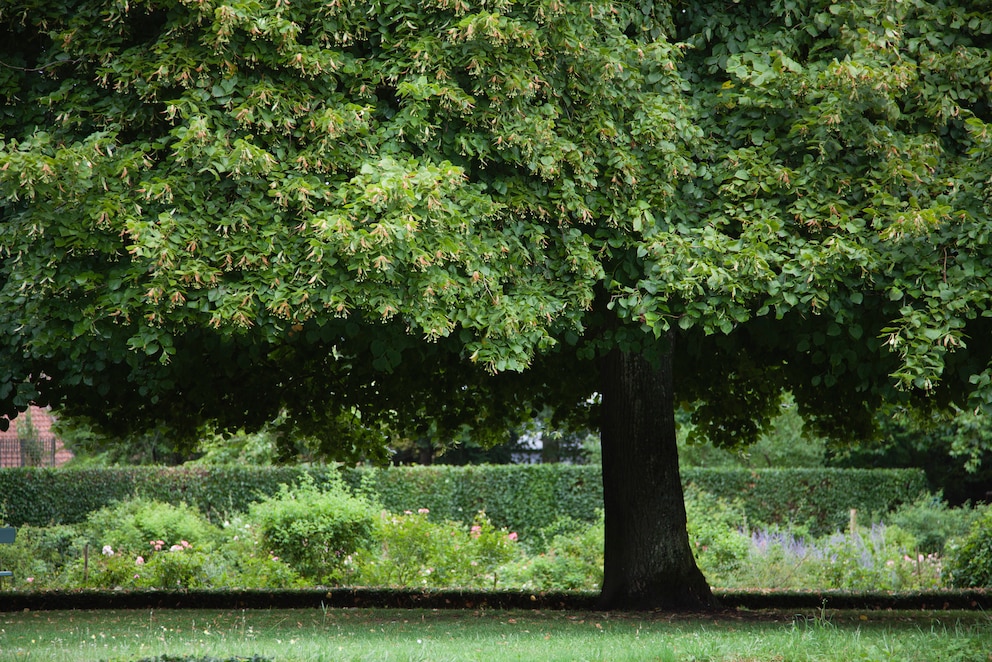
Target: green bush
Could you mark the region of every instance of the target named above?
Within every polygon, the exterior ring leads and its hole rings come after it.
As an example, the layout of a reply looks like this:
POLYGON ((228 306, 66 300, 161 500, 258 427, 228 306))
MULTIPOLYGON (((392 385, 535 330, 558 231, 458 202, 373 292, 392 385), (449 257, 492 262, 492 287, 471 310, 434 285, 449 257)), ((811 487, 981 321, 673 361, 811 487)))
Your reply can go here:
POLYGON ((6 468, 0 471, 0 505, 6 509, 6 515, 10 525, 20 527, 26 525, 41 527, 56 524, 75 524, 84 521, 89 513, 114 502, 130 498, 134 493, 134 468, 99 469, 6 468))
POLYGON ((745 525, 744 511, 739 501, 722 500, 691 485, 685 489, 685 504, 687 513, 689 541, 698 565, 705 575, 713 581, 734 571, 746 560, 750 547, 748 539, 739 529, 745 525))
POLYGON ((305 583, 302 577, 287 563, 268 551, 260 541, 261 537, 256 527, 254 530, 244 516, 237 516, 223 523, 224 540, 217 552, 222 573, 215 579, 217 586, 226 586, 265 589, 279 589, 303 587, 305 583))
POLYGON ((124 588, 144 588, 181 590, 214 588, 271 589, 298 588, 304 584, 293 569, 276 559, 248 556, 242 557, 224 548, 208 550, 180 546, 144 555, 120 552, 92 554, 87 565, 77 560, 60 580, 59 584, 66 588, 88 587, 105 589, 124 588))
POLYGON ((544 549, 521 559, 506 569, 506 581, 511 585, 525 590, 546 591, 571 590, 596 590, 602 585, 604 570, 604 523, 601 510, 598 519, 590 524, 565 519, 557 521, 539 535, 544 549))
POLYGON ((65 587, 180 589, 219 588, 283 589, 301 587, 304 582, 290 566, 262 550, 249 526, 240 523, 224 528, 225 539, 196 543, 183 539, 171 545, 161 538, 146 542, 144 551, 136 551, 124 543, 115 548, 109 544, 92 549, 87 559, 77 559, 58 582, 65 587))
POLYGON ((853 531, 835 533, 821 541, 820 561, 811 572, 813 585, 848 590, 899 590, 909 588, 908 584, 913 580, 912 574, 917 563, 910 554, 915 543, 911 535, 895 526, 874 525, 870 528, 859 527, 853 531))
POLYGON ((284 560, 304 577, 321 581, 333 581, 340 572, 347 557, 362 548, 370 546, 374 540, 374 527, 378 509, 368 501, 350 494, 342 482, 336 481, 320 487, 311 479, 303 478, 292 487, 283 484, 275 496, 266 497, 250 506, 248 520, 258 528, 259 540, 274 555, 284 560))
POLYGON ((959 588, 992 586, 992 506, 985 506, 981 510, 964 539, 950 541, 947 547, 947 567, 952 585, 959 588))
POLYGON ((887 522, 908 532, 914 537, 917 551, 924 554, 942 554, 949 539, 962 537, 967 533, 976 517, 976 511, 968 507, 950 508, 940 495, 925 495, 911 503, 901 505, 885 518, 887 522))
POLYGON ((56 526, 45 528, 26 526, 18 529, 16 539, 13 544, 0 545, 0 569, 14 571, 13 582, 16 586, 24 588, 45 588, 57 583, 65 568, 82 555, 85 538, 77 528, 72 526, 56 526))
POLYGON ((216 542, 221 531, 195 509, 183 503, 176 505, 138 498, 97 510, 88 516, 84 529, 91 543, 101 548, 109 545, 112 549, 123 550, 140 554, 156 551, 186 542, 198 545, 208 545, 216 542))
POLYGON ((498 586, 501 568, 518 555, 517 534, 493 526, 484 513, 479 513, 471 526, 451 521, 430 521, 427 508, 398 515, 383 511, 378 522, 378 546, 359 551, 346 560, 347 572, 342 581, 354 585, 429 588, 455 587, 493 590, 498 586))

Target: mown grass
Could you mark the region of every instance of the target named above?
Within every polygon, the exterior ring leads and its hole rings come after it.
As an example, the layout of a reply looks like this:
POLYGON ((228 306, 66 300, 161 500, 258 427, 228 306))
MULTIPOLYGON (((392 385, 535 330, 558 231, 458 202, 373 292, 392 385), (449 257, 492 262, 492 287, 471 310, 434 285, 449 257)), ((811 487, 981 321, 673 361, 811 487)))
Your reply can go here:
POLYGON ((128 661, 163 655, 230 658, 260 655, 275 661, 371 660, 627 660, 760 662, 765 661, 861 661, 876 660, 966 662, 992 662, 992 617, 976 612, 817 612, 805 615, 753 612, 708 616, 673 616, 669 614, 533 611, 313 609, 307 610, 170 610, 21 612, 0 614, 0 660, 128 661))

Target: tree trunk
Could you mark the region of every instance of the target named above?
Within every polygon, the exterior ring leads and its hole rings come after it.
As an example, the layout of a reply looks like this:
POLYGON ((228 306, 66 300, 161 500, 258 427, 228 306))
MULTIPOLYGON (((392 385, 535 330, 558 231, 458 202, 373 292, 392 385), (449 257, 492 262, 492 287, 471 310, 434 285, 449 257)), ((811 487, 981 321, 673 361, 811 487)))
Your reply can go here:
POLYGON ((695 562, 688 540, 684 499, 679 470, 674 414, 671 343, 657 366, 642 356, 615 350, 601 360, 602 402, 601 434, 605 517, 605 572, 599 607, 606 609, 709 609, 717 606, 708 584, 695 562))

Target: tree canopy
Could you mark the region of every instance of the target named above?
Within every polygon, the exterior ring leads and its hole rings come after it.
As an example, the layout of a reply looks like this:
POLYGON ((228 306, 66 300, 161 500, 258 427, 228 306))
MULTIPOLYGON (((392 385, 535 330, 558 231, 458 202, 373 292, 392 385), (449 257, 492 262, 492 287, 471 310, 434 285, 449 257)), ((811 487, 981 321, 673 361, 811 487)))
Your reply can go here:
MULTIPOLYGON (((713 0, 382 0, 8 0, 0 10, 0 261, 0 411, 11 416, 32 401, 95 417, 111 428, 261 424, 283 411, 310 429, 340 429, 341 416, 406 425, 493 427, 545 406, 580 412, 603 383, 595 360, 619 351, 675 372, 675 394, 654 378, 636 382, 697 406, 696 425, 721 444, 753 439, 787 388, 805 417, 834 434, 865 431, 880 401, 938 409, 992 404, 989 212, 992 175, 992 17, 981 0, 771 0, 764 2, 713 0)), ((608 384, 634 384, 622 369, 608 384)), ((348 440, 341 453, 362 449, 362 440, 348 440)))
MULTIPOLYGON (((202 412, 212 416, 263 384, 281 384, 285 393, 258 396, 281 406, 309 392, 324 401, 352 397, 326 384, 295 384, 273 364, 307 363, 319 381, 375 382, 368 373, 352 380, 355 356, 369 357, 368 372, 390 373, 411 353, 474 362, 496 372, 519 370, 562 346, 589 353, 618 342, 633 346, 675 325, 697 342, 726 348, 696 390, 725 409, 745 381, 788 354, 799 404, 822 403, 827 386, 844 392, 831 406, 848 402, 850 394, 892 385, 936 393, 968 390, 987 403, 992 379, 987 353, 967 343, 987 330, 990 17, 968 2, 482 2, 235 2, 18 0, 1 9, 5 35, 0 79, 2 131, 4 373, 0 393, 7 413, 33 399, 97 410, 124 400, 129 410, 157 399, 156 411, 195 419, 192 403, 222 400, 202 412), (754 356, 740 363, 744 335, 754 356)), ((238 415, 276 410, 255 401, 238 415)))

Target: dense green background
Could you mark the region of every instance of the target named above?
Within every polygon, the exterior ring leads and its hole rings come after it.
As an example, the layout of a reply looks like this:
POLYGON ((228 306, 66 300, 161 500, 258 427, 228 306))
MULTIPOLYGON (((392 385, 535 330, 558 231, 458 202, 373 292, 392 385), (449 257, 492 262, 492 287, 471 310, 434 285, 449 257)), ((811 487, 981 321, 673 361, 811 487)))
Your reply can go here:
MULTIPOLYGON (((395 512, 429 507, 433 517, 469 521, 483 509, 495 524, 523 532, 535 531, 565 516, 590 522, 602 507, 602 485, 599 467, 564 465, 442 466, 344 470, 345 481, 395 512)), ((80 522, 86 514, 111 502, 137 495, 173 503, 185 501, 217 519, 244 510, 262 494, 274 494, 280 484, 293 483, 302 473, 312 474, 319 484, 335 468, 239 467, 196 469, 133 467, 79 470, 34 468, 0 470, 0 504, 5 510, 8 523, 18 526, 27 524, 39 526, 80 522)), ((843 527, 853 507, 863 514, 882 513, 900 503, 912 501, 926 490, 925 476, 921 470, 797 469, 718 469, 686 468, 682 480, 726 499, 740 499, 752 523, 808 523, 815 532, 843 527)))

